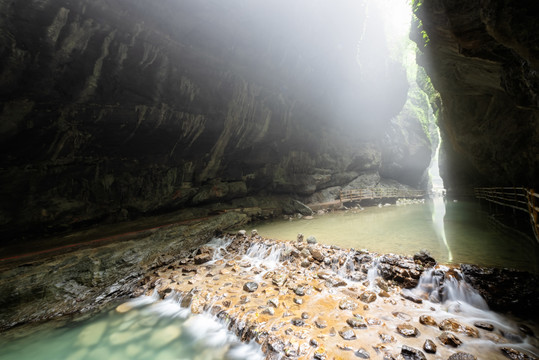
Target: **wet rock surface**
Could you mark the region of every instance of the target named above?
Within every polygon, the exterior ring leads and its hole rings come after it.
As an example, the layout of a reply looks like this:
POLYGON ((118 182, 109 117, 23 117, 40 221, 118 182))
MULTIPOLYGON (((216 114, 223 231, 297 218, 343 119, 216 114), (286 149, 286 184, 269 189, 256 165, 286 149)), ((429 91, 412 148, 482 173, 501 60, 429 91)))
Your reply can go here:
MULTIPOLYGON (((516 328, 505 332, 475 326, 464 317, 458 316, 460 310, 456 308, 453 316, 446 312, 443 304, 425 301, 419 304, 401 297, 402 290, 418 280, 422 271, 412 258, 388 255, 380 265, 389 276, 383 276, 383 271, 370 285, 358 271, 363 266, 368 269, 378 255, 319 244, 307 244, 303 241, 285 242, 244 236, 231 238, 223 254, 229 254, 222 260, 195 265, 193 257, 179 266, 159 270, 153 277, 142 283, 139 292, 152 293, 156 288, 167 287, 184 298, 181 305, 212 312, 217 308, 222 317, 228 319, 230 329, 245 341, 253 340, 259 343, 269 359, 350 359, 354 358, 409 359, 424 359, 434 355, 438 359, 467 359, 468 353, 479 358, 499 359, 506 356, 523 356, 508 349, 505 356, 497 344, 532 338, 516 328), (312 257, 308 268, 300 266, 303 259, 300 253, 309 246, 309 256, 319 251, 325 257, 312 257), (278 248, 281 254, 278 260, 260 261, 278 248), (242 287, 251 282, 259 285, 248 293, 242 287), (194 265, 197 271, 182 272, 194 265), (226 274, 220 273, 224 268, 230 271, 226 274), (326 257, 337 260, 325 262, 326 257), (222 275, 208 277, 209 273, 222 275), (374 297, 372 302, 362 301, 374 297), (175 279, 172 283, 163 279, 175 279), (383 291, 387 296, 378 296, 383 291)), ((454 270, 437 269, 438 274, 451 273, 447 278, 459 276, 454 270)), ((429 292, 418 292, 414 288, 414 295, 425 300, 429 299, 429 292)))
POLYGON ((438 338, 443 345, 451 346, 453 347, 457 347, 461 345, 462 341, 457 337, 453 334, 448 332, 442 332, 438 338))
MULTIPOLYGON (((537 49, 537 7, 535 1, 479 1, 475 2, 446 0, 421 3, 416 14, 421 21, 421 26, 413 27, 411 37, 416 41, 421 52, 418 56, 418 63, 423 64, 434 86, 443 100, 443 115, 439 118, 445 164, 440 170, 446 188, 465 188, 479 185, 504 186, 501 184, 518 184, 532 188, 539 189, 539 160, 536 145, 539 141, 539 134, 536 130, 539 119, 538 99, 539 79, 539 53, 537 49)), ((438 98, 437 107, 441 105, 438 98)))
MULTIPOLYGON (((401 62, 380 58, 388 64, 372 81, 365 78, 355 62, 333 54, 336 41, 343 52, 356 52, 358 31, 353 41, 345 27, 376 26, 362 16, 340 18, 347 26, 326 27, 322 37, 307 26, 293 32, 298 18, 318 25, 335 6, 306 1, 296 8, 287 8, 291 16, 282 16, 282 5, 268 2, 253 10, 237 0, 215 7, 212 0, 202 0, 192 3, 169 1, 154 4, 124 0, 96 2, 85 0, 26 2, 16 6, 6 0, 0 1, 0 42, 2 46, 2 66, 0 70, 0 92, 2 96, 0 139, 0 233, 1 237, 58 232, 106 222, 115 223, 154 213, 194 209, 212 204, 212 211, 240 208, 251 217, 263 218, 284 213, 311 216, 312 210, 295 199, 276 199, 284 194, 311 196, 350 184, 368 170, 379 178, 382 166, 408 170, 386 176, 417 187, 430 161, 431 144, 415 116, 400 124, 389 121, 403 109, 409 86, 401 62), (381 136, 397 151, 382 155, 381 136), (319 61, 310 61, 311 43, 317 43, 319 61), (350 119, 348 114, 368 112, 373 116, 350 119), (407 137, 383 136, 405 130, 407 137), (379 95, 367 90, 374 86, 381 91, 379 95), (271 19, 279 19, 283 26, 274 26, 271 19), (359 92, 359 98, 342 101, 359 92), (315 11, 303 12, 304 5, 315 11), (273 41, 284 36, 288 41, 273 41)), ((378 42, 377 48, 386 51, 384 42, 378 42)))
POLYGON ((487 268, 466 264, 462 264, 460 269, 468 282, 483 296, 491 308, 498 310, 509 310, 517 314, 527 315, 535 313, 539 306, 539 285, 539 278, 535 275, 525 272, 507 269, 487 268))
MULTIPOLYGON (((192 277, 203 271, 206 275, 205 264, 194 265, 193 253, 185 250, 191 249, 195 250, 211 239, 216 228, 226 229, 243 223, 247 219, 244 214, 231 212, 207 218, 202 221, 173 225, 138 234, 134 237, 117 240, 98 247, 80 247, 73 253, 53 253, 49 256, 32 257, 13 263, 8 261, 0 262, 0 331, 22 324, 42 321, 71 314, 91 312, 118 298, 142 295, 142 289, 133 290, 140 281, 146 282, 148 286, 160 289, 159 294, 165 296, 175 281, 158 277, 152 274, 154 270, 163 267, 168 268, 177 278, 192 277)), ((85 231, 81 236, 89 236, 85 231)))
POLYGON ((456 353, 451 355, 448 360, 478 360, 476 359, 478 358, 471 354, 462 352, 458 352, 456 353))
POLYGON ((428 339, 424 342, 423 349, 428 353, 436 353, 437 347, 435 343, 432 340, 428 339))
POLYGON ((417 349, 412 348, 408 346, 404 345, 401 350, 401 354, 405 360, 426 360, 424 353, 417 349))

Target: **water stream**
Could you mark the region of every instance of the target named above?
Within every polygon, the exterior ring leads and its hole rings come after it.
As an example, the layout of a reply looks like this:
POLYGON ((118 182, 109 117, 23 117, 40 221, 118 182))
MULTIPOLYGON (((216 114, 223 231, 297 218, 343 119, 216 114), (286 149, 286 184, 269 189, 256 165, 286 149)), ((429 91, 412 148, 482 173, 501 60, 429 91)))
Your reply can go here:
POLYGON ((325 244, 333 244, 347 248, 364 249, 380 253, 394 253, 406 255, 412 255, 422 249, 426 249, 440 263, 454 264, 467 263, 485 266, 507 267, 539 273, 539 244, 533 239, 518 232, 502 231, 493 226, 492 220, 486 212, 482 211, 478 203, 462 201, 456 202, 446 200, 441 196, 422 204, 414 204, 399 206, 368 207, 361 210, 331 213, 309 220, 301 219, 273 221, 254 225, 260 234, 266 237, 284 240, 294 240, 298 233, 315 236, 318 241, 325 244))
MULTIPOLYGON (((260 347, 257 343, 241 343, 229 328, 229 322, 207 312, 193 314, 188 307, 182 307, 182 297, 174 292, 161 301, 155 292, 153 296, 143 296, 102 312, 90 319, 69 322, 60 327, 41 326, 29 336, 14 340, 0 340, 0 359, 64 359, 68 360, 137 359, 176 360, 216 360, 265 359, 260 347)), ((533 354, 537 353, 538 339, 520 334, 518 323, 502 315, 489 311, 485 302, 477 292, 464 282, 444 275, 447 269, 443 267, 425 271, 415 289, 404 291, 426 300, 421 305, 403 308, 413 319, 428 313, 438 322, 449 317, 463 323, 486 322, 495 326, 499 334, 503 334, 512 342, 498 345, 489 339, 467 339, 463 349, 477 353, 483 350, 490 354, 500 354, 500 347, 509 345, 515 349, 533 354)), ((242 257, 228 252, 231 239, 214 239, 207 245, 214 249, 215 256, 208 264, 221 262, 234 258, 244 271, 258 274, 252 278, 261 280, 265 273, 271 271, 279 272, 287 255, 287 246, 280 243, 266 242, 252 244, 242 257)), ((353 257, 349 256, 334 269, 336 275, 347 278, 347 274, 355 272, 356 264, 353 257)), ((370 290, 377 291, 378 269, 378 258, 373 258, 367 276, 370 290)), ((382 305, 379 316, 383 319, 391 312, 382 305)))

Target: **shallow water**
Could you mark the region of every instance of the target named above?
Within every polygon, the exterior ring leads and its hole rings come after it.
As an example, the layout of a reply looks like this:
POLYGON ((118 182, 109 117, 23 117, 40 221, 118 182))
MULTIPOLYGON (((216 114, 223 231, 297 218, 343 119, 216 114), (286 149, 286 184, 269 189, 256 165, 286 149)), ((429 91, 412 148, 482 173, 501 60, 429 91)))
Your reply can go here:
MULTIPOLYGON (((101 313, 87 320, 73 321, 61 327, 47 326, 38 326, 36 332, 14 341, 0 340, 0 359, 67 359, 71 360, 82 359, 92 360, 115 359, 204 360, 265 359, 257 343, 244 344, 229 330, 226 323, 207 313, 193 315, 188 308, 180 307, 181 300, 176 294, 161 301, 155 296, 143 296, 101 313)), ((470 287, 455 281, 444 282, 446 300, 441 298, 433 302, 425 301, 420 305, 407 303, 399 296, 391 302, 380 300, 368 306, 369 315, 387 322, 381 328, 373 327, 372 331, 362 330, 362 342, 368 344, 379 341, 378 331, 394 332, 395 312, 391 317, 392 310, 405 310, 410 318, 416 319, 421 315, 429 314, 438 322, 451 317, 463 322, 485 321, 494 325, 497 330, 491 335, 485 335, 478 339, 467 338, 459 349, 477 354, 484 354, 490 359, 505 359, 499 350, 504 346, 509 346, 518 350, 537 355, 537 339, 519 334, 518 322, 489 311, 483 299, 470 287), (509 338, 498 344, 503 334, 510 334, 509 338)), ((206 264, 224 263, 222 259, 233 258, 241 265, 246 260, 242 273, 236 275, 242 284, 246 279, 260 281, 265 272, 284 270, 281 254, 287 248, 282 244, 253 243, 242 258, 226 250, 232 239, 215 239, 207 245, 216 248, 214 259, 206 264)), ((305 298, 307 310, 318 314, 340 312, 330 300, 338 299, 335 289, 330 287, 326 293, 305 298)), ((434 295, 439 287, 434 271, 425 271, 417 289, 409 290, 418 296, 427 289, 434 295)), ((378 263, 375 259, 368 273, 369 289, 377 291, 378 263)), ((202 273, 193 286, 202 287, 207 286, 218 294, 214 281, 219 277, 209 278, 202 273)), ((434 338, 440 331, 435 327, 424 327, 420 329, 428 338, 434 338)), ((405 340, 408 344, 420 349, 423 338, 405 340)), ((447 358, 451 349, 440 347, 438 351, 440 358, 447 358)), ((399 350, 402 343, 399 337, 393 348, 399 350)), ((536 325, 528 322, 529 327, 535 332, 539 332, 536 325)), ((282 321, 282 315, 270 320, 277 323, 282 321)), ((335 273, 339 274, 347 265, 346 261, 335 273)), ((349 279, 351 286, 363 286, 349 279)), ((190 275, 184 274, 185 279, 196 280, 190 275)), ((225 275, 220 284, 226 282, 231 283, 225 275)), ((278 298, 284 303, 286 295, 278 298)), ((226 291, 233 295, 233 288, 226 291)), ((262 304, 267 296, 261 296, 262 304)), ((309 347, 308 351, 312 353, 314 348, 309 347)))
POLYGON ((312 234, 318 241, 325 244, 333 244, 348 248, 365 249, 380 253, 394 253, 406 255, 412 255, 422 249, 427 249, 438 262, 451 264, 468 263, 486 266, 507 267, 539 273, 539 245, 534 239, 520 233, 507 230, 503 231, 496 227, 487 213, 481 210, 479 204, 472 202, 445 202, 445 216, 438 211, 434 216, 435 205, 432 201, 424 204, 414 204, 398 206, 370 207, 360 211, 337 212, 315 217, 311 220, 283 220, 261 223, 254 225, 261 236, 283 240, 295 240, 298 233, 303 233, 306 238, 312 234), (442 236, 445 232, 445 242, 442 236))
POLYGON ((102 313, 88 320, 72 322, 60 328, 43 327, 30 336, 13 341, 0 341, 0 359, 7 360, 63 359, 68 360, 123 360, 127 359, 182 360, 224 360, 263 359, 259 346, 254 344, 243 344, 228 330, 225 324, 209 314, 191 314, 187 308, 181 308, 177 300, 157 301, 157 297, 141 297, 127 303, 126 312, 119 312, 114 309, 102 313))
MULTIPOLYGON (((67 359, 71 360, 82 359, 92 360, 113 359, 207 360, 264 359, 258 344, 242 344, 227 328, 227 324, 208 314, 193 315, 187 308, 180 308, 179 299, 172 297, 160 302, 156 297, 141 297, 127 303, 127 308, 107 310, 89 319, 71 322, 61 327, 40 326, 30 335, 14 341, 0 340, 0 359, 67 359)), ((428 249, 434 257, 443 262, 449 262, 449 250, 452 255, 452 263, 465 262, 496 266, 507 266, 537 272, 538 246, 532 239, 508 231, 500 232, 492 227, 487 215, 474 203, 452 202, 432 216, 433 204, 420 204, 367 208, 360 212, 337 213, 324 215, 311 220, 278 221, 256 225, 258 232, 263 236, 284 239, 295 239, 298 232, 316 236, 319 242, 339 245, 343 247, 364 248, 381 253, 413 254, 420 249, 428 249)), ((506 333, 518 334, 518 326, 511 320, 477 306, 477 299, 456 291, 457 296, 441 303, 425 302, 423 306, 413 306, 406 309, 411 315, 430 314, 438 320, 452 316, 462 321, 471 320, 488 321, 506 333)), ((244 257, 254 266, 270 270, 279 268, 282 245, 269 246, 254 243, 244 257)), ((502 345, 493 345, 492 340, 482 339, 467 341, 463 348, 474 353, 488 352, 495 358, 504 358, 499 349, 502 345)), ((229 254, 226 248, 230 240, 214 239, 209 245, 216 249, 212 263, 229 254)), ((515 335, 517 342, 510 345, 519 350, 536 353, 538 343, 515 335)), ((376 284, 376 261, 367 275, 370 284, 376 284)), ((380 304, 380 318, 390 311, 380 304)), ((262 273, 252 278, 259 281, 262 273)), ((378 307, 370 306, 373 314, 378 307)))

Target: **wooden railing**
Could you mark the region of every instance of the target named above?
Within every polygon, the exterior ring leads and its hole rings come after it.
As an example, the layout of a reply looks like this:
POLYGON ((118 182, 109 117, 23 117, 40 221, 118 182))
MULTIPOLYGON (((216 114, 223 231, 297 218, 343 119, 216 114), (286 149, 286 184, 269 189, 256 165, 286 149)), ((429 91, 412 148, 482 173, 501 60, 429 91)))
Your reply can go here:
POLYGON ((535 193, 533 189, 529 189, 521 187, 492 187, 488 188, 475 188, 474 191, 475 197, 496 204, 516 210, 528 213, 530 217, 530 221, 537 241, 539 241, 539 193, 535 193))
POLYGON ((360 201, 364 199, 398 198, 419 198, 425 196, 425 191, 421 190, 411 190, 392 188, 368 188, 364 189, 358 189, 344 190, 340 191, 340 199, 341 203, 348 201, 360 201))

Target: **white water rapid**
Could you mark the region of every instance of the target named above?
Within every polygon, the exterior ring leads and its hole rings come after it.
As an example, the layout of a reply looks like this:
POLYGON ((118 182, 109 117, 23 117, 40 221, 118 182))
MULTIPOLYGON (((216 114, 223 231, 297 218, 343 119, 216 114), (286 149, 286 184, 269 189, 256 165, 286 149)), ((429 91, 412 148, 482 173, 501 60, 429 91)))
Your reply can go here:
POLYGON ((474 353, 481 353, 481 349, 487 351, 494 346, 499 349, 507 347, 533 354, 538 357, 537 350, 539 341, 536 337, 524 335, 520 329, 522 322, 507 316, 490 310, 484 298, 464 280, 458 270, 452 270, 443 266, 439 266, 434 269, 425 270, 422 275, 416 288, 403 290, 404 294, 423 299, 421 314, 432 316, 438 324, 445 319, 455 319, 458 323, 471 325, 482 324, 491 324, 495 330, 490 334, 491 338, 481 338, 467 337, 465 346, 469 349, 474 349, 474 353), (496 343, 497 333, 510 340, 510 343, 504 342, 496 343))

